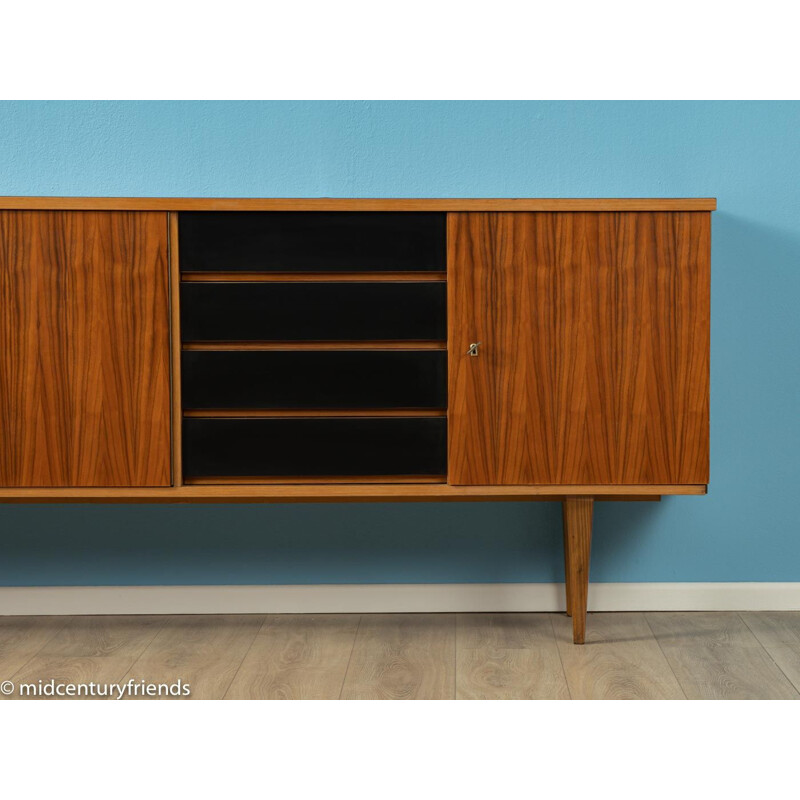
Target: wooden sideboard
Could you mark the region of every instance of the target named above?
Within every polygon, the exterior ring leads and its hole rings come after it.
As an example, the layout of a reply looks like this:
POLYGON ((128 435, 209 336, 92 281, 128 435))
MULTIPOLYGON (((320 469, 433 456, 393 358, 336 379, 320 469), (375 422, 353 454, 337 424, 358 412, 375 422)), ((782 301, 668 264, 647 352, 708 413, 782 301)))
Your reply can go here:
POLYGON ((646 500, 674 494, 705 495, 709 475, 709 361, 710 199, 197 199, 0 197, 0 502, 234 502, 560 500, 563 506, 567 599, 576 644, 584 640, 594 500, 646 500))

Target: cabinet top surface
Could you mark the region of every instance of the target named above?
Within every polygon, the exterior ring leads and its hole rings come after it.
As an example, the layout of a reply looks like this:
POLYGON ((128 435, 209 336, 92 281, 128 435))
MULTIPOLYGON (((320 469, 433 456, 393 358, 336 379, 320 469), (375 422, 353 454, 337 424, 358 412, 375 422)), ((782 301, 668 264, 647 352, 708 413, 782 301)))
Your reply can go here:
POLYGON ((122 198, 100 197, 14 197, 0 197, 0 209, 19 210, 220 211, 494 211, 712 211, 718 206, 715 198, 328 198, 157 198, 135 197, 122 198))

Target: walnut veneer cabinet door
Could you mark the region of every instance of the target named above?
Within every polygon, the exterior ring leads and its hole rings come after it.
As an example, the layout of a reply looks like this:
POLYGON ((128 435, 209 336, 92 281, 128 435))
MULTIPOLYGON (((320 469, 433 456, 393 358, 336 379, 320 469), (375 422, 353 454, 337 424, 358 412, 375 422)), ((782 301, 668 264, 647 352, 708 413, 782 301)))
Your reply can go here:
POLYGON ((449 481, 454 484, 703 484, 708 482, 709 438, 709 336, 710 216, 709 212, 454 213, 449 215, 448 239, 449 323, 449 481), (476 357, 466 354, 471 344, 479 343, 476 357))
POLYGON ((167 216, 164 212, 84 212, 0 211, 0 485, 8 487, 102 487, 166 486, 170 484, 170 405, 167 216))

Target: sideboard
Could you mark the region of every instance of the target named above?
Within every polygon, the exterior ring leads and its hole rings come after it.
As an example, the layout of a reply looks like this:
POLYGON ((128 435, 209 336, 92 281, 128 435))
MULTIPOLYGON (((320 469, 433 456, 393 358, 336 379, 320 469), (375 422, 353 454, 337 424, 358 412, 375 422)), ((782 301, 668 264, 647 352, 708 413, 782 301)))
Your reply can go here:
POLYGON ((238 199, 0 197, 0 502, 247 502, 557 500, 562 502, 567 603, 576 644, 584 642, 594 501, 706 494, 709 475, 709 355, 711 199, 238 199))

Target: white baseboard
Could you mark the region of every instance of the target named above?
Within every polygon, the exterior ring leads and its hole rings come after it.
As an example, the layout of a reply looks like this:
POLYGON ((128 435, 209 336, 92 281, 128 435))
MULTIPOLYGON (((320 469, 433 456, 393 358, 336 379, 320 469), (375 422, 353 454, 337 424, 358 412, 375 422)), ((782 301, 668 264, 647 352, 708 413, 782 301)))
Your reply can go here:
MULTIPOLYGON (((493 583, 489 584, 404 584, 217 586, 0 587, 0 615, 173 614, 258 613, 343 613, 541 611, 564 611, 564 584, 493 583)), ((589 611, 648 611, 671 610, 704 611, 742 610, 800 610, 800 582, 782 583, 595 583, 590 586, 589 611)))

